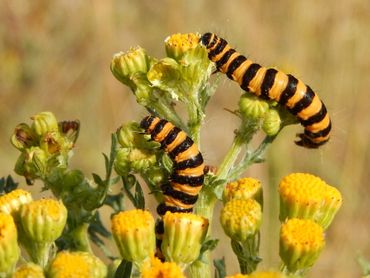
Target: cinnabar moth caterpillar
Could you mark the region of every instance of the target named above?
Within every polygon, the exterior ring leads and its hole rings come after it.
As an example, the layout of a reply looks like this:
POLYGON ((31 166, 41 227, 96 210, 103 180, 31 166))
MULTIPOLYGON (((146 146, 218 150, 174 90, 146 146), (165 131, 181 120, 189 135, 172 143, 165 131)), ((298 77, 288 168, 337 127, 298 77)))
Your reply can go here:
POLYGON ((300 80, 289 74, 287 74, 273 68, 266 68, 258 64, 253 62, 239 53, 229 45, 227 41, 212 33, 207 33, 202 35, 200 40, 202 45, 206 47, 209 59, 216 64, 217 70, 227 75, 228 78, 237 82, 243 90, 250 92, 263 99, 273 100, 284 106, 292 115, 296 116, 304 128, 304 133, 298 134, 299 140, 295 142, 297 145, 309 148, 316 148, 328 141, 330 136, 331 125, 331 121, 325 105, 311 88, 300 80))
MULTIPOLYGON (((193 207, 198 198, 198 194, 202 187, 204 179, 204 164, 202 155, 197 146, 189 136, 182 130, 166 120, 151 116, 147 116, 141 121, 140 126, 144 129, 146 133, 151 135, 151 139, 161 144, 161 147, 167 154, 173 162, 173 171, 170 177, 170 182, 160 186, 164 197, 164 202, 157 207, 158 214, 162 216, 168 211, 175 212, 192 212, 193 207)), ((161 237, 163 234, 163 223, 161 220, 156 227, 157 239, 157 248, 160 249, 161 237)))

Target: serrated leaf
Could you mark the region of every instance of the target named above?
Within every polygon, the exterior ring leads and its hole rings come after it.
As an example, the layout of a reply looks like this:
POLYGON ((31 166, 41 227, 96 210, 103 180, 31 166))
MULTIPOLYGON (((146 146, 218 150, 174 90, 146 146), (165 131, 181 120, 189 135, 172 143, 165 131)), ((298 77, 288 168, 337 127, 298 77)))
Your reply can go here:
POLYGON ((131 277, 132 267, 132 262, 126 261, 127 260, 122 260, 121 264, 118 267, 114 276, 114 278, 129 278, 131 277))
POLYGON ((202 244, 200 251, 201 254, 208 250, 209 251, 211 251, 215 249, 216 248, 219 241, 219 239, 214 239, 208 238, 210 239, 206 239, 202 244))

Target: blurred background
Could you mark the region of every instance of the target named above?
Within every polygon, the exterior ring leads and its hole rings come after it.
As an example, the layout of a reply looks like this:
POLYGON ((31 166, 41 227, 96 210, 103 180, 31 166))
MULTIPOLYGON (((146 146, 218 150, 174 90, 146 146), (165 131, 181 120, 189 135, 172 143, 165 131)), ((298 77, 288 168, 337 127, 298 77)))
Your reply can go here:
MULTIPOLYGON (((369 175, 370 153, 369 143, 370 133, 370 2, 366 0, 308 1, 223 1, 219 0, 157 1, 99 1, 65 0, 61 1, 35 0, 1 0, 0 8, 0 176, 11 174, 26 188, 24 180, 12 173, 19 152, 10 145, 9 140, 15 126, 21 122, 30 122, 29 117, 41 111, 53 111, 59 120, 78 119, 83 123, 71 166, 84 170, 87 175, 92 172, 103 173, 105 167, 101 152, 109 152, 111 135, 123 122, 141 119, 146 113, 136 102, 129 89, 118 82, 110 72, 109 65, 113 54, 140 45, 151 55, 160 58, 165 56, 163 40, 170 34, 193 32, 215 32, 226 39, 241 52, 262 65, 275 66, 300 78, 317 92, 326 104, 333 120, 333 135, 331 141, 320 150, 309 150, 297 147, 292 141, 301 127, 286 127, 270 149, 265 163, 251 167, 246 174, 261 179, 267 192, 262 230, 262 269, 279 267, 278 246, 278 202, 276 189, 282 177, 290 172, 308 172, 319 176, 342 191, 344 204, 326 235, 327 246, 308 277, 360 277, 361 271, 356 259, 359 254, 370 260, 370 198, 369 175)), ((220 86, 209 105, 202 135, 202 149, 208 164, 218 165, 230 145, 237 119, 223 108, 235 109, 241 92, 238 85, 221 76, 220 86)), ((215 253, 215 258, 226 257, 229 274, 237 272, 237 264, 228 241, 215 226, 215 235, 222 239, 215 253)), ((32 187, 33 192, 39 192, 40 187, 32 187)))

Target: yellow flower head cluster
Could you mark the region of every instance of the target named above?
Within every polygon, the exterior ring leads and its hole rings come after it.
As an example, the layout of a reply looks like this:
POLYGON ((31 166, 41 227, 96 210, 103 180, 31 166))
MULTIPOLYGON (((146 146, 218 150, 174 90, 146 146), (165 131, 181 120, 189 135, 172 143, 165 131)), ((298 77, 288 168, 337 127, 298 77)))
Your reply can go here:
POLYGON ((342 197, 339 191, 319 178, 310 174, 300 173, 293 173, 283 178, 279 185, 280 203, 280 220, 283 221, 287 218, 298 218, 311 219, 317 222, 325 229, 329 226, 335 215, 342 203, 342 197))
POLYGON ((226 234, 231 238, 237 241, 243 242, 247 240, 248 237, 254 235, 259 229, 261 224, 262 214, 261 207, 258 202, 253 199, 235 199, 226 203, 221 212, 220 220, 223 228, 226 234))
POLYGON ((43 278, 45 277, 43 269, 38 265, 31 263, 26 263, 28 264, 24 264, 17 268, 17 270, 13 273, 13 277, 11 278, 43 278))
POLYGON ((32 197, 30 192, 20 189, 16 189, 4 195, 0 196, 0 211, 4 212, 5 213, 12 214, 18 211, 21 205, 24 204, 28 203, 32 201, 32 197))
POLYGON ((162 263, 158 258, 153 257, 151 260, 150 264, 148 264, 144 265, 142 272, 142 278, 185 278, 185 277, 180 268, 176 263, 172 262, 166 262, 162 263))
POLYGON ((112 233, 121 255, 125 260, 141 263, 146 258, 153 254, 155 249, 155 222, 153 216, 147 211, 136 209, 137 210, 123 211, 113 216, 112 221, 112 233))
POLYGON ((182 34, 178 33, 165 38, 165 45, 166 51, 168 56, 175 59, 179 59, 185 52, 198 46, 199 44, 199 40, 200 38, 198 34, 190 33, 186 34, 182 34))
POLYGON ((231 182, 227 184, 224 190, 223 195, 223 199, 224 203, 225 203, 233 199, 247 199, 252 198, 259 202, 262 207, 263 198, 262 195, 262 186, 260 181, 256 179, 248 177, 244 178, 242 178, 236 181, 231 182))
POLYGON ((189 264, 196 260, 199 256, 202 243, 207 233, 209 223, 206 218, 190 213, 176 213, 166 212, 163 218, 164 231, 162 245, 162 251, 167 261, 172 261, 181 264, 189 264))
POLYGON ((6 213, 0 212, 0 275, 2 272, 7 273, 13 268, 17 261, 20 253, 17 241, 17 231, 16 226, 14 222, 13 217, 6 213))
POLYGON ((107 273, 107 269, 105 265, 96 257, 89 253, 85 252, 73 252, 63 251, 59 252, 48 268, 48 273, 47 277, 56 278, 64 278, 73 277, 88 278, 92 277, 97 278, 101 278, 106 277, 107 273))
POLYGON ((322 227, 310 219, 298 219, 294 218, 288 220, 281 225, 280 236, 280 256, 289 270, 293 272, 300 269, 305 269, 312 266, 319 256, 321 251, 325 247, 324 232, 322 227))
POLYGON ((67 210, 63 203, 59 201, 52 199, 39 199, 41 200, 33 201, 24 205, 20 209, 20 220, 22 224, 23 229, 22 230, 27 238, 37 242, 48 242, 50 243, 54 241, 61 235, 67 220, 67 210))

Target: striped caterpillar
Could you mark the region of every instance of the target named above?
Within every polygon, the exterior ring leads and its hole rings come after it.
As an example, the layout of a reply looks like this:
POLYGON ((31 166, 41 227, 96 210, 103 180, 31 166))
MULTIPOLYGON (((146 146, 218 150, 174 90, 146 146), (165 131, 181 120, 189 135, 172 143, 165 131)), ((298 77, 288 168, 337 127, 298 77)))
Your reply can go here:
MULTIPOLYGON (((192 212, 193 207, 198 198, 198 194, 202 187, 204 179, 204 164, 202 155, 197 146, 189 136, 182 130, 166 120, 151 116, 147 116, 141 121, 140 125, 145 131, 145 133, 151 135, 151 139, 161 144, 161 148, 168 154, 173 163, 173 171, 170 177, 170 182, 160 186, 164 197, 164 202, 157 207, 158 215, 163 216, 167 211, 174 212, 192 212)), ((163 234, 163 223, 161 220, 156 227, 157 239, 157 249, 160 250, 161 238, 163 234)))
POLYGON ((237 82, 243 90, 250 92, 262 99, 270 100, 274 100, 285 107, 292 115, 296 116, 304 128, 304 132, 296 135, 301 139, 295 142, 297 145, 309 148, 317 148, 329 140, 331 127, 331 121, 325 105, 311 88, 300 80, 289 74, 287 74, 273 68, 266 68, 258 64, 253 62, 239 53, 229 45, 227 41, 211 33, 206 33, 201 36, 201 44, 205 46, 208 52, 208 56, 211 61, 215 62, 217 70, 227 75, 228 78, 237 82))

